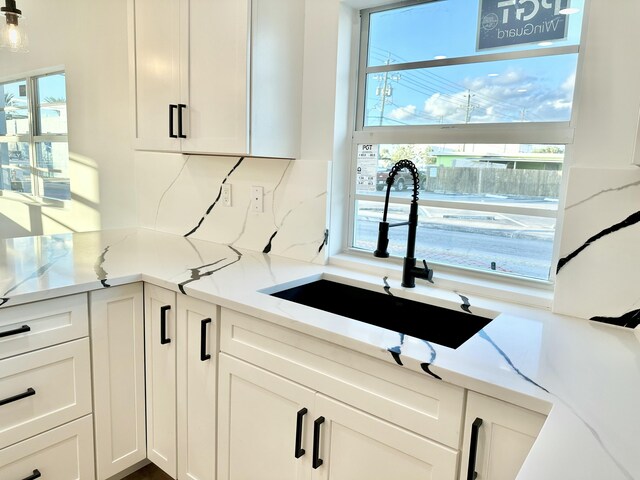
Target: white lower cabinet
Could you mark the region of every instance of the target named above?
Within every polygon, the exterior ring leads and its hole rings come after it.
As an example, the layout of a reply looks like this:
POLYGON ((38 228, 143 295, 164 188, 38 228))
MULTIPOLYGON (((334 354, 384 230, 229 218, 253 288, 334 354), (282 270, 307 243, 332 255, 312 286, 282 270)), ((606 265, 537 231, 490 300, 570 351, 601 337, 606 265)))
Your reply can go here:
MULTIPOLYGON (((429 377, 318 338, 150 284, 132 284, 90 293, 96 447, 98 480, 108 479, 147 458, 176 480, 384 480, 399 478, 406 480, 514 480, 544 422, 546 416, 429 377)), ((93 473, 73 475, 90 467, 83 464, 87 443, 77 447, 88 433, 74 430, 84 418, 0 450, 0 478, 27 478, 50 460, 23 461, 24 457, 65 459, 64 474, 46 479, 93 478, 93 473), (39 440, 60 431, 68 436, 58 442, 39 440)), ((67 349, 84 342, 79 340, 48 349, 47 358, 58 349, 67 349)), ((11 358, 3 360, 3 366, 19 365, 11 358)), ((26 359, 40 352, 22 355, 26 359)))
POLYGON ((214 480, 216 467, 216 423, 218 344, 218 306, 182 295, 177 297, 177 435, 178 441, 177 454, 178 480, 214 480))
POLYGON ((535 440, 541 429, 546 417, 542 414, 525 409, 506 402, 469 391, 467 399, 466 417, 460 473, 460 480, 511 480, 515 479, 535 440))
POLYGON ((182 480, 211 480, 215 479, 216 437, 216 417, 218 330, 218 307, 156 286, 145 284, 146 387, 147 423, 147 458, 172 477, 182 480))
POLYGON ((143 283, 135 283, 90 292, 91 334, 94 404, 96 467, 98 480, 104 480, 146 459, 144 342, 143 283))
POLYGON ((90 414, 79 419, 30 438, 21 442, 0 450, 0 478, 8 480, 34 480, 38 478, 45 480, 94 480, 92 419, 90 414))
POLYGON ((219 406, 219 435, 218 480, 287 479, 341 480, 402 478, 403 480, 456 479, 457 451, 308 388, 221 352, 220 359, 219 406))
POLYGON ((147 452, 148 459, 173 478, 177 478, 176 381, 176 294, 171 291, 145 283, 145 324, 146 366, 146 406, 147 452))
POLYGON ((219 359, 218 462, 218 479, 300 480, 310 478, 311 472, 312 437, 309 423, 315 396, 314 391, 247 363, 221 353, 219 359), (297 434, 301 435, 297 442, 297 434))

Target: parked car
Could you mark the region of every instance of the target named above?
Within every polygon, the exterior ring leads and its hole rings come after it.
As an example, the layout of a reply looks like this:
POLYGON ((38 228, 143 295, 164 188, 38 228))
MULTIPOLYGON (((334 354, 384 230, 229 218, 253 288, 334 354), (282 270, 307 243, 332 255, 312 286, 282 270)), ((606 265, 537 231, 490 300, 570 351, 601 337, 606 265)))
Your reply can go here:
MULTIPOLYGON (((412 186, 412 177, 410 172, 406 169, 402 169, 396 174, 393 186, 396 191, 402 191, 412 186)), ((389 175, 390 169, 379 168, 377 172, 376 189, 379 191, 386 189, 386 182, 389 175)))

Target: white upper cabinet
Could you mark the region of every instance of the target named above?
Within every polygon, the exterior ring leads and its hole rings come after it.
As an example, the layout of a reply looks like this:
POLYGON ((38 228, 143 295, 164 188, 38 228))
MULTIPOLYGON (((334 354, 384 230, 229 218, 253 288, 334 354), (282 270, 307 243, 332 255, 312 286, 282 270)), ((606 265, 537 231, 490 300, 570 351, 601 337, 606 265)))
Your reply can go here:
POLYGON ((304 2, 297 0, 129 0, 130 68, 135 147, 140 150, 283 158, 296 158, 299 152, 301 108, 302 62, 304 27, 304 2))

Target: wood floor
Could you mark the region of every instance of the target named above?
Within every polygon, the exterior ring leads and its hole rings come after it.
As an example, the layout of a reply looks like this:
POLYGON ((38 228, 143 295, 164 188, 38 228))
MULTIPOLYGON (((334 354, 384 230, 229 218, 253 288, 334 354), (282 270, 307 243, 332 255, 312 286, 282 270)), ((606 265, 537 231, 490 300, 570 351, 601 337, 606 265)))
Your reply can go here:
POLYGON ((172 480, 171 477, 167 475, 155 465, 149 464, 141 469, 123 478, 123 480, 172 480))

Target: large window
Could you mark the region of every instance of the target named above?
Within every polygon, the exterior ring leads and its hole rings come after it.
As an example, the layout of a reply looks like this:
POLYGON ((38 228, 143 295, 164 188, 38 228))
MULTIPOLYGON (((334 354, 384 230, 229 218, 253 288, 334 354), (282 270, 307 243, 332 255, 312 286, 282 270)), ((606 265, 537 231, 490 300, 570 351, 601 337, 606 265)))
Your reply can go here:
POLYGON ((40 197, 65 201, 71 198, 68 167, 67 118, 65 78, 63 71, 45 75, 31 76, 11 81, 0 83, 0 189, 40 197))
MULTIPOLYGON (((557 211, 566 147, 573 139, 571 118, 582 25, 583 0, 567 0, 437 0, 404 2, 362 11, 357 115, 353 149, 352 214, 350 218, 350 249, 369 253, 376 248, 377 226, 382 217, 387 173, 393 164, 402 159, 412 160, 419 170, 419 219, 416 257, 432 263, 546 281, 550 280, 557 211)), ((411 177, 400 172, 391 193, 388 216, 390 223, 406 221, 411 197, 411 177)), ((391 228, 389 254, 403 258, 406 248, 406 227, 391 228)))

